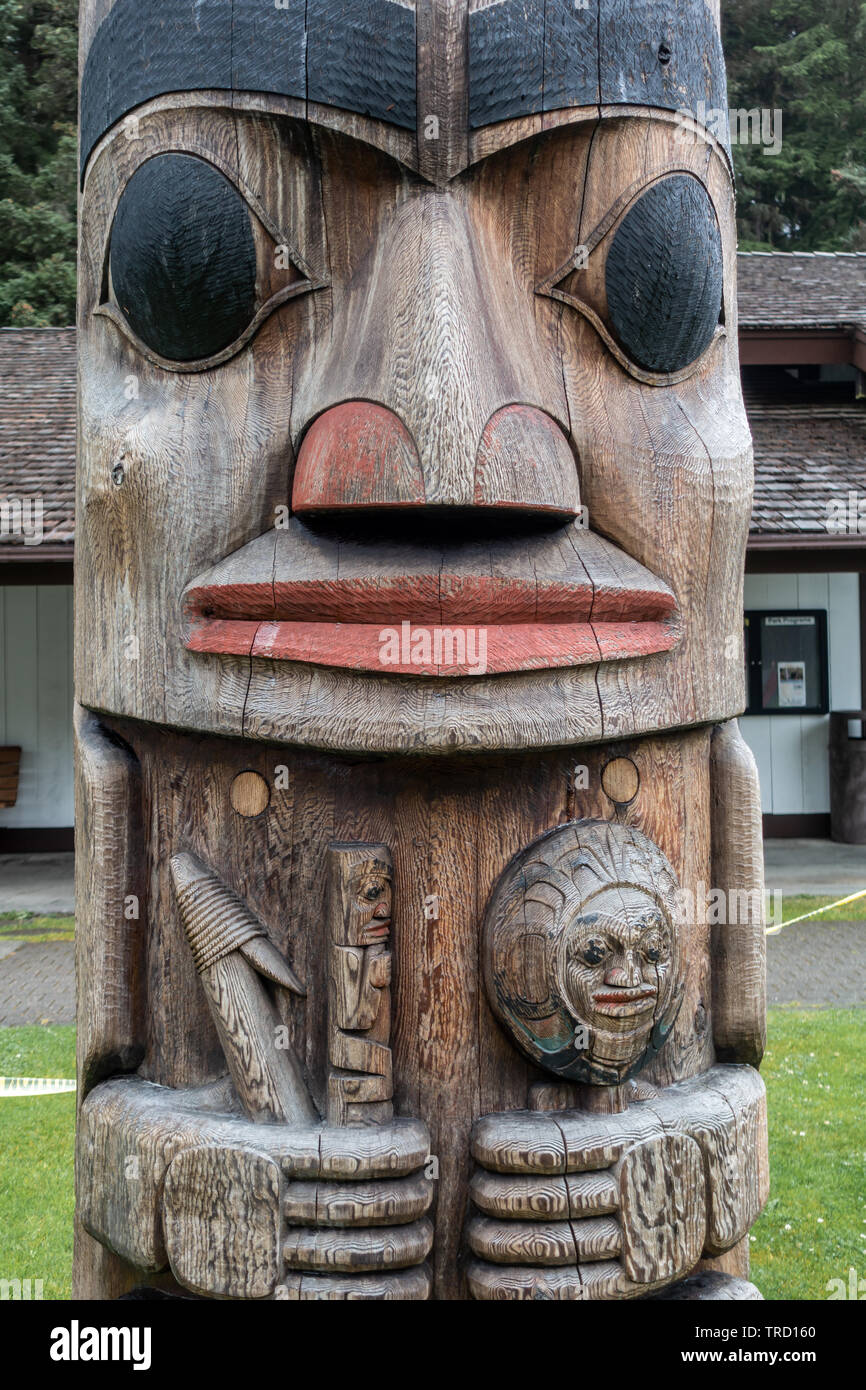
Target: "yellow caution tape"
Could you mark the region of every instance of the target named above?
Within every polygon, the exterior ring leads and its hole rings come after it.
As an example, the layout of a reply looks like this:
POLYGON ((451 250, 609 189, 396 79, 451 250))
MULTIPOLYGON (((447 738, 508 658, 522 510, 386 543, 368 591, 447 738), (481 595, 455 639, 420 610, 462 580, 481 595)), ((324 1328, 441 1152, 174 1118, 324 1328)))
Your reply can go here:
POLYGON ((62 1078, 0 1077, 0 1097, 19 1096, 26 1096, 74 1092, 76 1088, 76 1082, 70 1079, 62 1078))
POLYGON ((767 928, 765 932, 767 936, 779 934, 785 928, 796 923, 810 919, 831 910, 851 903, 866 897, 866 888, 850 896, 795 918, 773 927, 767 928))

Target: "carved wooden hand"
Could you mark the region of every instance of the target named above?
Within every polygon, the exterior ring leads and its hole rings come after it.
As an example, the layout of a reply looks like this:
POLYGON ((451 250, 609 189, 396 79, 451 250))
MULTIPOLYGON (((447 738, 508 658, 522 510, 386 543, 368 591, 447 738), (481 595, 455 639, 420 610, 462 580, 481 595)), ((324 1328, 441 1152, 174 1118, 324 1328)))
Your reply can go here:
POLYGON ((688 1275, 703 1255, 718 1255, 732 1248, 748 1230, 767 1198, 765 1090, 759 1074, 747 1066, 717 1066, 700 1076, 668 1088, 616 1116, 573 1111, 490 1115, 479 1121, 473 1130, 472 1152, 479 1165, 470 1188, 477 1214, 471 1217, 466 1235, 475 1258, 468 1270, 471 1291, 477 1299, 613 1299, 637 1297, 688 1275))
POLYGON ((432 1228, 425 1216, 432 1199, 432 1184, 424 1175, 430 1143, 425 1124, 399 1119, 388 1125, 339 1129, 317 1126, 261 1125, 227 1111, 233 1100, 227 1085, 178 1092, 130 1076, 102 1083, 81 1106, 80 1127, 79 1202, 85 1229, 130 1264, 153 1275, 169 1269, 179 1283, 194 1293, 232 1298, 341 1299, 349 1296, 423 1300, 429 1294, 429 1275, 423 1264, 432 1244, 432 1228))

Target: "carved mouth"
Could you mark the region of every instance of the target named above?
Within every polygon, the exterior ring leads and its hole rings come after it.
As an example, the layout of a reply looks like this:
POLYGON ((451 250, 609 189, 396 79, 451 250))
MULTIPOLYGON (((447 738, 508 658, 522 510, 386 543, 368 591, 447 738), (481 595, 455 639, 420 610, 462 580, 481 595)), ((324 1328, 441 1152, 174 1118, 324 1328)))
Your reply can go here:
POLYGON ((578 528, 509 540, 398 547, 365 544, 315 535, 294 518, 287 528, 263 535, 192 582, 184 593, 185 643, 190 651, 283 660, 389 675, 454 677, 580 666, 640 657, 671 650, 678 642, 681 629, 675 598, 664 582, 598 534, 578 528))
POLYGON ((597 1012, 614 1017, 622 1017, 646 1012, 652 1009, 658 992, 654 987, 648 985, 632 989, 599 991, 592 996, 597 1012))
POLYGON ((390 936, 391 925, 390 920, 366 927, 361 934, 362 944, 367 945, 375 944, 382 941, 387 940, 390 936))

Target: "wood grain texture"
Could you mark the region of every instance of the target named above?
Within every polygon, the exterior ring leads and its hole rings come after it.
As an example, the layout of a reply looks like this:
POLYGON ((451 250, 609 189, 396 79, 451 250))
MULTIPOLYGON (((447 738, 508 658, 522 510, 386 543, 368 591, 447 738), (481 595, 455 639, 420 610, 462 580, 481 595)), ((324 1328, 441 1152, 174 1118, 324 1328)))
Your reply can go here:
POLYGON ((469 6, 467 0, 416 0, 418 121, 417 126, 417 156, 419 172, 432 182, 443 185, 467 165, 468 159, 468 105, 467 40, 469 6))
POLYGON ((134 1070, 144 1053, 145 984, 142 975, 142 935, 147 916, 146 875, 141 849, 143 813, 140 767, 133 751, 101 724, 96 716, 76 705, 74 720, 76 745, 76 895, 77 1069, 79 1093, 83 1098, 97 1081, 115 1072, 134 1070))
POLYGON ((619 1203, 619 1191, 615 1179, 607 1172, 551 1177, 542 1183, 532 1178, 500 1175, 479 1169, 473 1176, 470 1186, 470 1195, 475 1206, 486 1215, 513 1217, 563 1219, 605 1214, 617 1210, 619 1203))
POLYGON ((329 1038, 328 1119, 331 1125, 375 1124, 392 1119, 393 1076, 390 991, 392 962, 388 946, 391 928, 393 867, 389 848, 381 844, 335 844, 330 845, 326 913, 329 936, 328 979, 329 1038))
POLYGON ((301 1067, 292 1049, 281 1038, 279 1018, 263 985, 261 974, 302 995, 302 986, 273 947, 262 925, 235 894, 194 855, 184 854, 172 856, 171 871, 179 911, 238 1098, 247 1116, 260 1123, 283 1122, 310 1126, 319 1117, 305 1084, 301 1067))
POLYGON ((722 920, 712 929, 714 1042, 721 1060, 760 1064, 766 1041, 766 940, 764 932, 764 871, 761 803, 755 759, 735 721, 715 729, 711 745, 711 773, 713 868, 713 886, 724 895, 725 909, 722 920))
MULTIPOLYGON (((478 986, 476 962, 482 906, 515 850, 562 820, 612 814, 601 780, 611 749, 504 757, 484 764, 468 760, 344 764, 328 757, 245 743, 196 739, 122 722, 118 728, 140 755, 150 815, 143 850, 152 878, 152 904, 144 959, 148 1024, 144 1075, 163 1086, 186 1087, 215 1082, 227 1065, 195 970, 172 889, 166 848, 180 845, 211 862, 270 933, 275 946, 305 984, 306 999, 278 992, 278 1015, 320 1110, 325 1104, 328 1059, 326 934, 307 930, 311 916, 322 919, 329 850, 332 841, 390 845, 394 867, 392 1047, 397 1115, 424 1115, 433 1137, 414 1162, 421 1168, 431 1152, 439 1161, 434 1259, 440 1296, 463 1289, 457 1264, 471 1165, 468 1133, 478 1115, 525 1107, 537 1073, 509 1043, 478 986), (257 818, 240 817, 231 805, 231 786, 242 770, 264 777, 272 791, 268 808, 257 818), (575 763, 587 764, 586 788, 575 789, 575 763), (438 899, 438 917, 425 917, 425 899, 438 899), (210 809, 206 822, 197 812, 203 803, 210 809)), ((709 882, 709 846, 697 829, 694 787, 708 779, 708 735, 699 731, 684 737, 613 745, 613 754, 631 757, 641 774, 638 797, 615 813, 618 822, 654 835, 684 883, 709 882)), ((708 1010, 698 1013, 708 969, 708 944, 699 931, 692 938, 686 973, 686 1000, 667 1047, 672 1052, 661 1083, 706 1067, 708 1010)), ((315 1161, 328 1181, 373 1181, 377 1175, 363 1172, 364 1153, 375 1152, 376 1127, 326 1131, 315 1147, 315 1161)), ((562 1174, 563 1130, 549 1125, 550 1169, 562 1174)))
POLYGON ((504 1221, 475 1218, 468 1223, 467 1238, 471 1251, 480 1258, 502 1265, 525 1264, 547 1266, 573 1266, 576 1260, 590 1261, 612 1257, 620 1253, 622 1240, 620 1227, 616 1221, 602 1217, 588 1217, 573 1225, 568 1221, 551 1222, 510 1220, 504 1221))
POLYGON ((433 1199, 433 1185, 427 1177, 421 1176, 398 1183, 388 1181, 343 1183, 337 1181, 320 1183, 293 1182, 286 1185, 283 1212, 290 1225, 312 1225, 343 1228, 350 1226, 388 1226, 415 1221, 426 1213, 433 1199))
POLYGON ((432 1282, 429 1270, 425 1265, 415 1269, 359 1274, 348 1276, 290 1272, 278 1292, 276 1297, 290 1301, 426 1301, 430 1296, 432 1282))
POLYGON ((259 774, 251 772, 242 772, 233 780, 230 794, 232 806, 238 814, 248 817, 259 816, 267 807, 270 800, 270 789, 266 781, 259 774))
POLYGON ((692 1139, 684 1135, 668 1135, 661 1139, 653 1140, 627 1152, 613 1170, 619 1182, 623 1264, 627 1277, 640 1285, 681 1277, 695 1266, 704 1246, 706 1223, 703 1164, 700 1149, 692 1139))
POLYGON ((737 660, 716 659, 717 633, 734 634, 750 493, 748 443, 736 374, 733 235, 729 174, 705 143, 677 140, 678 129, 646 114, 621 123, 563 126, 495 154, 443 189, 416 188, 405 167, 342 131, 278 119, 267 109, 196 106, 192 96, 184 108, 143 108, 133 140, 115 136, 92 162, 83 212, 81 551, 78 614, 92 660, 81 672, 79 694, 88 704, 184 727, 258 739, 286 739, 355 753, 552 746, 730 717, 742 706, 742 675, 737 660), (667 654, 626 654, 619 632, 604 634, 603 661, 556 678, 531 671, 489 680, 446 679, 441 687, 380 674, 375 681, 306 664, 274 653, 221 655, 186 651, 177 599, 191 579, 258 537, 266 541, 278 505, 286 505, 297 451, 311 423, 348 400, 366 400, 396 414, 419 452, 427 504, 473 507, 479 443, 495 413, 515 404, 543 412, 570 446, 592 530, 669 581, 684 619, 683 639, 667 654), (145 360, 98 314, 105 241, 117 197, 142 159, 168 147, 224 162, 323 288, 303 293, 270 315, 241 354, 218 365, 219 391, 211 394, 207 371, 179 380, 145 360), (706 182, 719 217, 725 254, 725 338, 688 383, 637 391, 590 326, 536 289, 604 219, 623 192, 673 163, 706 182), (292 382, 290 410, 273 409, 273 392, 292 382), (188 531, 188 545, 174 545, 167 517, 188 531), (138 640, 139 660, 126 661, 124 642, 138 640), (123 395, 130 374, 140 383, 137 399, 123 395), (147 556, 159 552, 167 561, 154 573, 147 556), (200 449, 211 462, 205 471, 196 465, 200 449))
POLYGON ((248 1299, 263 1299, 273 1293, 281 1276, 280 1245, 280 1204, 282 1183, 280 1169, 274 1161, 254 1151, 196 1148, 177 1153, 166 1172, 163 1202, 166 1250, 174 1275, 185 1288, 203 1295, 248 1299))
POLYGON ((307 11, 306 57, 308 101, 346 109, 414 131, 416 124, 416 47, 414 7, 391 0, 355 0, 350 7, 337 0, 308 0, 307 11))
POLYGON ((702 901, 716 875, 745 890, 756 854, 754 784, 726 724, 742 709, 741 611, 751 463, 736 354, 735 223, 729 161, 722 144, 679 108, 724 99, 716 16, 702 2, 397 0, 178 3, 85 0, 82 16, 81 394, 76 633, 80 713, 81 959, 94 975, 82 988, 76 1291, 110 1298, 137 1284, 198 1297, 284 1301, 639 1298, 690 1273, 744 1275, 749 1228, 767 1196, 765 1093, 755 1070, 716 1057, 757 1060, 760 1027, 755 936, 720 947, 702 901), (482 969, 483 920, 518 862, 515 947, 496 978, 538 1028, 540 1054, 525 1051, 482 969), (554 980, 567 1012, 567 1048, 586 1018, 605 1075, 545 1081, 544 1003, 554 980), (641 256, 649 207, 652 244, 690 198, 713 235, 670 256, 641 256), (574 889, 602 841, 618 861, 613 877, 574 889), (630 1050, 630 1012, 647 1005, 653 1045, 630 1050), (543 937, 559 891, 563 930, 554 962, 543 937), (678 325, 652 342, 653 311, 672 309, 678 325), (382 660, 383 627, 397 631, 399 660, 382 660), (215 210, 206 249, 193 210, 215 210), (740 1009, 733 982, 742 967, 752 982, 740 1009), (635 285, 647 303, 626 333, 635 285), (484 632, 484 659, 469 657, 469 637, 484 632))
POLYGON ((433 1226, 425 1218, 413 1223, 392 1228, 356 1229, 349 1236, 328 1230, 308 1230, 304 1228, 291 1228, 284 1242, 283 1255, 288 1269, 315 1272, 369 1272, 404 1268, 422 1263, 431 1250, 433 1242, 433 1226))
POLYGON ((469 26, 470 124, 476 128, 536 112, 597 103, 694 110, 702 100, 706 109, 725 108, 725 66, 718 31, 718 16, 701 0, 685 4, 624 0, 592 0, 578 7, 569 0, 506 0, 502 3, 472 7, 469 26))
MULTIPOLYGON (((282 1270, 282 1240, 288 1239, 282 1193, 333 1185, 308 1214, 328 1232, 320 1243, 333 1267, 355 1269, 355 1252, 362 1247, 367 1265, 418 1264, 410 1252, 429 1247, 418 1219, 430 1200, 430 1184, 420 1176, 430 1142, 424 1125, 399 1120, 380 1133, 358 1130, 349 1150, 340 1131, 284 1125, 261 1126, 237 1113, 238 1101, 227 1083, 174 1091, 133 1077, 101 1083, 82 1106, 78 1135, 78 1211, 88 1241, 79 1240, 81 1265, 76 1274, 83 1287, 95 1289, 100 1278, 127 1285, 126 1265, 135 1268, 139 1283, 170 1268, 183 1287, 215 1297, 279 1297, 276 1281, 282 1270), (93 1260, 91 1235, 108 1247, 119 1264, 102 1272, 93 1260), (392 1233, 392 1225, 415 1232, 402 1241, 392 1233), (346 1182, 358 1180, 353 1196, 346 1182)), ((304 1235, 316 1247, 317 1230, 304 1235)))
POLYGON ((468 1278, 473 1297, 484 1299, 543 1297, 602 1300, 635 1297, 680 1279, 697 1267, 712 1274, 748 1277, 747 1231, 767 1199, 764 1086, 755 1070, 745 1066, 718 1066, 703 1074, 656 1092, 654 1097, 635 1102, 624 1114, 606 1116, 577 1112, 502 1114, 481 1119, 473 1129, 473 1153, 483 1167, 473 1176, 469 1194, 483 1217, 471 1217, 466 1231, 470 1248, 482 1263, 471 1265, 468 1278), (542 1268, 577 1266, 577 1277, 558 1278, 554 1294, 545 1294, 542 1268), (600 1209, 612 1213, 602 1219, 591 1213, 600 1209))
POLYGON ((169 19, 155 0, 118 0, 105 15, 100 4, 89 4, 82 37, 81 170, 105 131, 133 108, 164 93, 203 90, 268 93, 334 107, 414 131, 416 123, 416 90, 415 18, 413 8, 387 0, 361 0, 348 9, 329 0, 290 0, 276 8, 249 0, 212 0, 205 13, 189 0, 174 5, 169 19))

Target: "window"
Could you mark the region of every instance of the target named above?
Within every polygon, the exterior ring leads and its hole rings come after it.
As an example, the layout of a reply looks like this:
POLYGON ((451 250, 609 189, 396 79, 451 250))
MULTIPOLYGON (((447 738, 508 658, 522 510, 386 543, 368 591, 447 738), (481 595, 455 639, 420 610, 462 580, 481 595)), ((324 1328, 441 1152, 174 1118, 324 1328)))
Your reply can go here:
POLYGON ((798 611, 748 611, 745 615, 745 652, 748 699, 747 714, 800 715, 829 713, 827 626, 826 610, 798 611))

